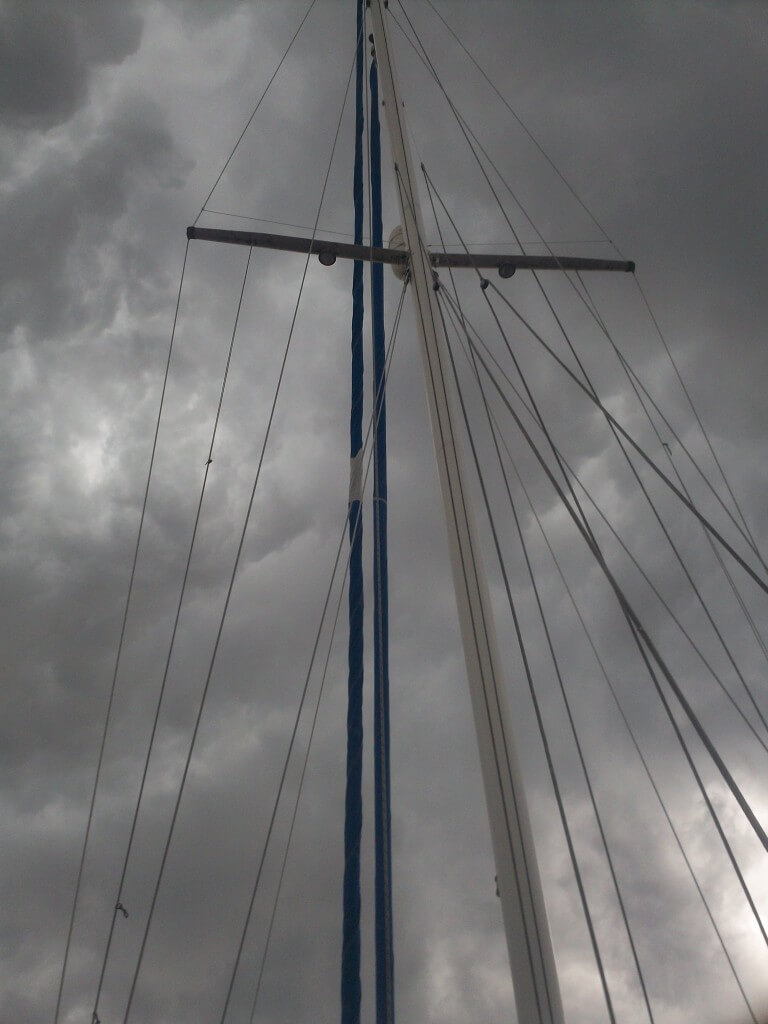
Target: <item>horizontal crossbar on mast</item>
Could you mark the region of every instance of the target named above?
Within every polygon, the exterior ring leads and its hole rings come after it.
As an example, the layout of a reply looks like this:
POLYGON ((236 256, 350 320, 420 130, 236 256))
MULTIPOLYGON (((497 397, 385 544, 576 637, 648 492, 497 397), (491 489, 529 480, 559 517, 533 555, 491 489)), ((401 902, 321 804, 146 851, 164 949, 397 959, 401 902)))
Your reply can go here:
MULTIPOLYGON (((233 230, 204 228, 194 226, 187 228, 187 238, 204 240, 291 252, 316 254, 323 265, 332 265, 338 257, 402 266, 408 263, 408 252, 394 248, 358 245, 319 238, 233 230)), ((517 269, 538 270, 609 271, 634 272, 635 264, 631 261, 565 256, 540 256, 520 254, 430 252, 432 266, 442 268, 471 268, 482 269, 497 268, 502 277, 510 277, 517 269)))

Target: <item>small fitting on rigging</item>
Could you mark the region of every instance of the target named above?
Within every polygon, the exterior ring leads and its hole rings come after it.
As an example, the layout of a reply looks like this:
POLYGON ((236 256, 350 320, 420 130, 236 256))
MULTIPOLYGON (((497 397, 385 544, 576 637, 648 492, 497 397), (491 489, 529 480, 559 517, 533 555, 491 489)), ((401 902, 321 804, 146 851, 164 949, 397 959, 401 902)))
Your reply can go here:
MULTIPOLYGON (((388 244, 388 248, 400 250, 407 256, 408 252, 402 226, 398 225, 392 231, 389 237, 388 244)), ((410 271, 407 257, 402 263, 392 263, 393 272, 398 280, 405 281, 408 279, 410 271)))

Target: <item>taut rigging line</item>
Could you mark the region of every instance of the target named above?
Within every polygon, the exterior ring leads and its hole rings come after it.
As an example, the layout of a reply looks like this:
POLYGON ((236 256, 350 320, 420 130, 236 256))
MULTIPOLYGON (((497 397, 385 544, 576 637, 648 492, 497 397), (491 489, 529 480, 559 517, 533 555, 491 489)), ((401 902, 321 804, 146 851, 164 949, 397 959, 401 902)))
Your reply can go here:
MULTIPOLYGON (((660 791, 611 680, 568 582, 542 522, 494 414, 489 408, 489 413, 495 438, 501 442, 542 536, 604 680, 662 811, 707 914, 725 958, 753 1023, 759 1024, 705 895, 698 880, 660 791)), ((564 458, 564 463, 592 505, 608 526, 691 644, 713 674, 711 667, 656 590, 653 584, 645 574, 583 484, 564 458)), ((466 345, 462 345, 462 350, 476 376, 477 370, 466 345)), ((447 307, 452 309, 452 298, 447 292, 443 292, 447 307)), ((462 332, 466 337, 467 325, 466 319, 462 325, 462 332)), ((484 390, 478 378, 478 384, 484 396, 484 390)), ((524 399, 517 393, 518 399, 525 405, 524 399)), ((531 418, 535 419, 531 411, 527 410, 531 418)))
MULTIPOLYGON (((695 713, 617 582, 598 548, 593 545, 579 518, 537 447, 526 427, 491 373, 487 364, 471 340, 470 345, 530 448, 592 552, 637 635, 643 641, 718 769, 725 782, 764 848, 768 853, 768 836, 750 806, 730 772, 725 765, 695 713)), ((768 937, 764 932, 767 944, 768 937)))
MULTIPOLYGON (((581 491, 607 527, 704 666, 763 750, 768 754, 768 743, 758 732, 705 655, 630 549, 567 459, 558 449, 561 460, 570 477, 579 484, 581 491)), ((465 315, 462 320, 462 329, 465 336, 470 330, 500 374, 517 398, 532 421, 539 427, 539 422, 534 412, 529 406, 525 398, 508 376, 493 353, 465 315)), ((447 291, 443 291, 442 296, 447 305, 455 311, 453 299, 447 291)))

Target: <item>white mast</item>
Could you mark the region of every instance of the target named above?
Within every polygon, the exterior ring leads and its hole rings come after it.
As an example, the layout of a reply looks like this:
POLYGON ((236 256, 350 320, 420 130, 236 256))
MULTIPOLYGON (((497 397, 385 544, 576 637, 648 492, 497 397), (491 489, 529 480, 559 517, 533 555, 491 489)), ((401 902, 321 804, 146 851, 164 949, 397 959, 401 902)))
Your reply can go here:
POLYGON ((406 246, 410 253, 410 269, 431 423, 449 541, 453 577, 482 770, 519 1024, 563 1024, 563 1015, 553 953, 526 802, 506 709, 505 688, 490 599, 466 483, 455 418, 449 357, 423 227, 413 163, 406 136, 404 109, 399 97, 391 46, 384 13, 388 0, 370 0, 377 63, 391 144, 396 184, 406 246))

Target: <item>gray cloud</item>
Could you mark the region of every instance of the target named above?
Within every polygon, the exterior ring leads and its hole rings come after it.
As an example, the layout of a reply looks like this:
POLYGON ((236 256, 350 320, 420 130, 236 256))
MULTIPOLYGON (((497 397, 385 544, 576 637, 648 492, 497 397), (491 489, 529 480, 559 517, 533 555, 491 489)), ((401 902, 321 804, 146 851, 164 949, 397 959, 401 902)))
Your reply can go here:
POLYGON ((6 124, 25 130, 45 130, 65 122, 86 102, 93 73, 100 66, 118 63, 137 50, 141 40, 142 20, 133 1, 61 5, 45 0, 33 0, 27 3, 5 0, 0 11, 0 115, 6 124))
MULTIPOLYGON (((302 4, 162 3, 6 6, 3 36, 15 47, 0 83, 5 122, 1 261, 3 713, 0 718, 3 907, 0 1006, 4 1020, 50 1020, 117 641, 183 248, 183 235, 305 8, 302 4)), ((642 279, 759 537, 764 538, 763 46, 757 5, 439 4, 627 254, 637 259, 642 279)), ((218 1018, 346 507, 349 267, 311 264, 283 391, 137 993, 133 1020, 198 1021, 218 1018)), ((406 312, 389 380, 394 836, 398 1016, 445 1022, 515 1017, 411 316, 406 312)), ((163 668, 246 255, 203 243, 192 244, 113 719, 65 991, 63 1020, 88 1020, 163 668)), ((297 293, 297 261, 254 252, 156 748, 124 893, 130 918, 118 921, 100 1016, 121 1018, 297 293)), ((513 481, 659 1021, 741 1019, 741 1001, 555 571, 513 481)), ((284 1022, 337 1014, 343 800, 345 629, 335 639, 257 1018, 284 1022)), ((527 484, 683 837, 757 1010, 766 1001, 760 943, 608 589, 529 455, 514 448, 527 484)), ((347 6, 320 3, 211 203, 213 209, 311 225, 353 45, 347 6)), ((502 314, 556 440, 626 534, 632 549, 737 693, 728 668, 601 418, 502 314)), ((499 475, 484 428, 476 427, 547 723, 621 1020, 642 1015, 642 1002, 499 475)), ((605 1013, 489 537, 479 516, 569 1021, 593 1021, 605 1013)), ((459 55, 425 5, 406 4, 463 111, 546 234, 554 239, 594 239, 594 228, 459 55)), ((396 31, 408 112, 424 163, 470 241, 509 235, 461 140, 446 127, 435 93, 396 31)), ((602 526, 598 532, 613 565, 758 808, 764 758, 602 526)), ((687 442, 703 453, 631 281, 594 282, 595 295, 617 340, 687 442)), ((566 286, 547 286, 606 402, 657 455, 658 443, 629 397, 616 360, 566 286)), ((764 664, 698 535, 647 477, 762 701, 764 664)), ((232 1020, 249 1008, 290 812, 283 807, 236 990, 232 1020)), ((350 230, 349 108, 320 224, 350 230)), ((705 767, 705 776, 763 905, 761 854, 737 818, 730 799, 705 767)), ((571 357, 534 288, 522 274, 503 289, 568 360, 571 357)), ((372 1016, 372 910, 364 909, 365 1017, 372 1016)), ((487 332, 493 327, 473 282, 466 284, 466 311, 487 332)), ((364 891, 372 888, 372 821, 364 829, 364 891)), ((473 420, 483 422, 469 373, 461 369, 473 420)), ((687 469, 681 469, 716 521, 728 525, 687 469)), ((396 220, 388 172, 385 231, 396 220)), ((393 310, 400 287, 387 275, 387 304, 393 310)), ((526 240, 534 236, 512 204, 507 205, 526 240)))

